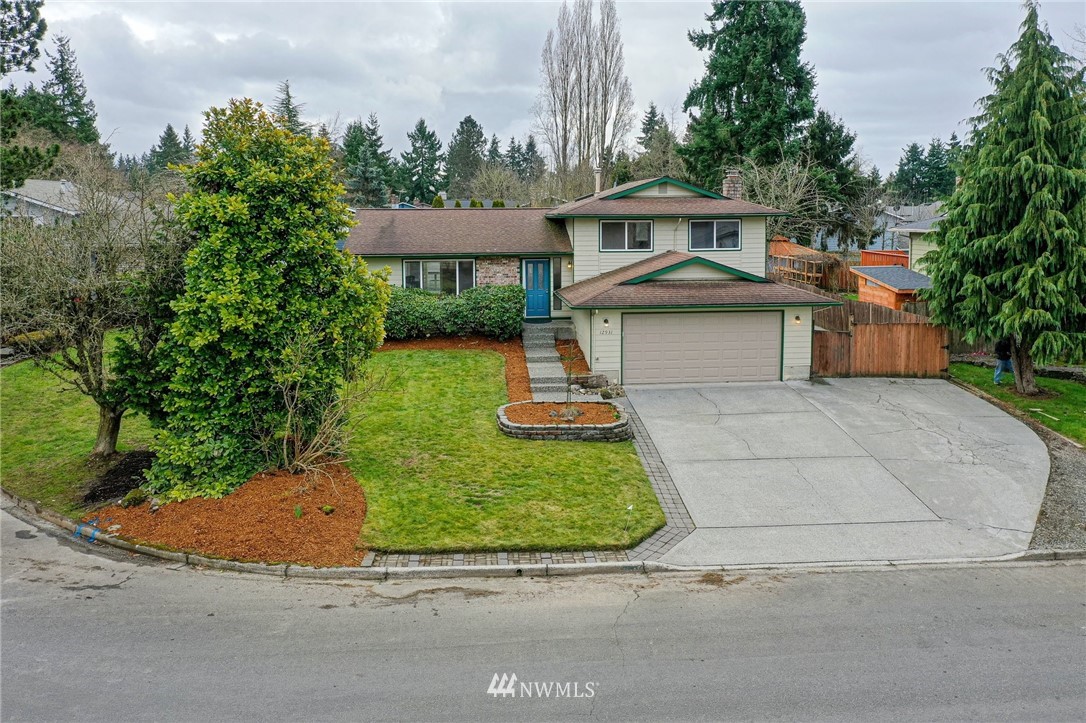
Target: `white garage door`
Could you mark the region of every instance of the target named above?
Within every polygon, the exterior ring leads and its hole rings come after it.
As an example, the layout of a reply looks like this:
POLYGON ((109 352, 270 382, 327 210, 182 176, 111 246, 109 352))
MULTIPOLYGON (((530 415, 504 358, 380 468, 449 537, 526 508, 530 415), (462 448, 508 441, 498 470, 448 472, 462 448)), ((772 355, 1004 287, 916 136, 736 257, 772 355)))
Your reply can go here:
POLYGON ((687 313, 623 314, 623 384, 691 382, 763 381, 780 379, 781 312, 691 312, 687 313))

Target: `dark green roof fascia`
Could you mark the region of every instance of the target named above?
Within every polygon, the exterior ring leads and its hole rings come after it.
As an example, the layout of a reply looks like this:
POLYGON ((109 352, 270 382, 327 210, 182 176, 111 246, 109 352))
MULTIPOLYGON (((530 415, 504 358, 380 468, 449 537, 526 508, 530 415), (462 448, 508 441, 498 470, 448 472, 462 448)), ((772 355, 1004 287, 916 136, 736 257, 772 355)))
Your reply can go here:
POLYGON ((570 304, 559 290, 556 294, 572 309, 681 309, 704 308, 734 309, 753 308, 810 307, 818 307, 841 306, 844 302, 832 302, 832 301, 813 303, 804 302, 800 303, 739 304, 734 306, 715 304, 693 305, 636 306, 623 305, 617 306, 611 306, 587 303, 582 305, 570 304))
POLYGON ((696 264, 716 269, 746 280, 759 283, 769 283, 769 280, 702 257, 687 259, 667 267, 627 280, 621 284, 638 284, 653 279, 689 265, 696 264))
POLYGON ((602 195, 601 197, 605 199, 616 199, 631 195, 640 191, 660 185, 664 183, 671 183, 687 190, 693 191, 710 198, 721 199, 726 198, 719 194, 670 177, 665 176, 656 179, 611 195, 602 195))

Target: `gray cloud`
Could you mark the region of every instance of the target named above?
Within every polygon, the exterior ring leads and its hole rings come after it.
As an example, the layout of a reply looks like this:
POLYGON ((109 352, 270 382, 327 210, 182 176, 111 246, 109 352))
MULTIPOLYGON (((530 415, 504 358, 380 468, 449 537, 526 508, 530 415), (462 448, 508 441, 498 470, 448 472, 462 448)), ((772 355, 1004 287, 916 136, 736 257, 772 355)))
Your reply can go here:
MULTIPOLYGON (((469 113, 504 142, 529 131, 542 43, 557 14, 557 3, 360 3, 231 3, 47 2, 44 11, 52 33, 69 34, 99 113, 99 126, 117 151, 140 154, 152 145, 167 122, 199 129, 202 110, 242 95, 270 102, 278 82, 287 77, 311 120, 379 114, 386 141, 400 151, 406 144, 405 134, 419 117, 424 117, 446 143, 458 120, 469 113)), ((961 122, 973 113, 975 101, 989 89, 981 71, 1016 39, 1022 12, 1017 1, 960 3, 807 2, 808 40, 803 55, 817 68, 819 101, 858 133, 861 150, 885 172, 893 169, 903 145, 965 130, 961 122)), ((710 3, 702 2, 621 2, 619 7, 628 70, 640 111, 652 100, 667 111, 679 112, 688 87, 702 74, 704 60, 685 38, 688 29, 702 27, 710 3)), ((1063 46, 1074 24, 1084 22, 1082 2, 1045 2, 1041 13, 1063 46)), ((41 81, 43 63, 33 79, 41 81)))

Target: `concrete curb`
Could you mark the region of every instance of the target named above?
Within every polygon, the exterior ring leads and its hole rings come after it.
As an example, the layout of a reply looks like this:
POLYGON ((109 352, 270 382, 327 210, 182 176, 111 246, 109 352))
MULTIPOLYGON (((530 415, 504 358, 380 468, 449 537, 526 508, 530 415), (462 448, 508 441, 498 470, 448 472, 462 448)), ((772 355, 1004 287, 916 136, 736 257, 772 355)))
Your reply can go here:
POLYGON ((653 561, 546 564, 413 567, 352 567, 316 568, 292 564, 275 565, 241 562, 161 549, 133 543, 105 533, 100 529, 70 519, 0 488, 0 494, 26 515, 15 515, 30 523, 41 523, 70 532, 90 543, 96 543, 128 552, 194 567, 272 577, 338 581, 371 581, 513 577, 560 577, 605 574, 631 574, 709 572, 729 572, 835 570, 983 564, 1080 560, 1086 559, 1086 549, 1052 550, 1028 550, 995 557, 898 560, 877 560, 685 566, 653 561))

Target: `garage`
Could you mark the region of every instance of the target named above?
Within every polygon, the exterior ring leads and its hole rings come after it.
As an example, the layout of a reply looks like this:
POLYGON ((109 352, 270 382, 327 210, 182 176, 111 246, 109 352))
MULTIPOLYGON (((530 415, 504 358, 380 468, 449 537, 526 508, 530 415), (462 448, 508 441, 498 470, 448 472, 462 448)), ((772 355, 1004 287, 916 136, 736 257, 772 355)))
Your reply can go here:
POLYGON ((780 380, 781 358, 782 311, 754 311, 743 312, 625 313, 622 318, 622 375, 624 384, 681 383, 697 383, 780 380))

